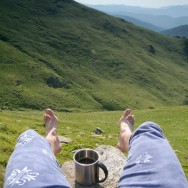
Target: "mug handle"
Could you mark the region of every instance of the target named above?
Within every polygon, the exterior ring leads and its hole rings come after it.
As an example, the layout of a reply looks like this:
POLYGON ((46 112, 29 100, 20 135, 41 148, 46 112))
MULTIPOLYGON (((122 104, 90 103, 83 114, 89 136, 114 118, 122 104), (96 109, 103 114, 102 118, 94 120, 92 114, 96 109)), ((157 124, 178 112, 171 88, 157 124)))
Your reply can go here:
POLYGON ((108 171, 106 167, 102 162, 98 162, 97 166, 102 169, 105 175, 105 177, 100 180, 99 178, 97 181, 98 183, 102 183, 103 182, 107 179, 108 175, 108 171))

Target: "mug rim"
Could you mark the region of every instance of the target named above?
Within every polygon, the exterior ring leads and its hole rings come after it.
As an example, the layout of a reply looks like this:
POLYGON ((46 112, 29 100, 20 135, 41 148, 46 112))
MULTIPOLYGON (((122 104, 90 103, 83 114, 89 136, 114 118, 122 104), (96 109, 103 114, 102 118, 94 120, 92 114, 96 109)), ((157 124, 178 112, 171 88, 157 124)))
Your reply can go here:
POLYGON ((90 166, 95 164, 99 162, 100 156, 99 154, 96 150, 88 148, 84 148, 86 149, 80 149, 76 151, 73 157, 74 162, 80 165, 85 166, 90 166), (80 163, 75 159, 76 154, 81 151, 87 151, 85 150, 90 151, 92 151, 96 153, 98 157, 98 159, 94 162, 90 164, 86 164, 80 163))

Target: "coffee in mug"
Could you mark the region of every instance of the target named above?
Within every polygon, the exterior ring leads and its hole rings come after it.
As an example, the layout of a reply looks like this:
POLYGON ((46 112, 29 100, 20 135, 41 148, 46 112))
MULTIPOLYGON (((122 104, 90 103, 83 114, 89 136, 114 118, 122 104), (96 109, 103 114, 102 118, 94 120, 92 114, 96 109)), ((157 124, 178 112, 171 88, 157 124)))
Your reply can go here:
POLYGON ((78 183, 82 185, 91 185, 95 183, 99 183, 103 182, 107 179, 108 175, 108 171, 105 165, 99 161, 99 155, 95 150, 89 149, 81 149, 74 154, 75 168, 75 178, 78 183), (100 167, 103 171, 105 175, 105 177, 101 179, 99 179, 99 169, 100 167))

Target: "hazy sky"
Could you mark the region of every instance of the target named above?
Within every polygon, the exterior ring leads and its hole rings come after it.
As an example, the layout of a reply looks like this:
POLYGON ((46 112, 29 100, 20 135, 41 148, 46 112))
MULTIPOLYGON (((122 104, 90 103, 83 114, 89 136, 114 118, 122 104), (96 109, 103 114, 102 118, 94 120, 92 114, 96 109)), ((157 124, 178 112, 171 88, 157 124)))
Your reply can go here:
POLYGON ((137 6, 146 7, 150 7, 157 8, 165 6, 179 5, 183 5, 187 4, 188 6, 188 0, 75 0, 78 2, 84 4, 90 4, 94 5, 101 4, 123 4, 131 6, 137 6))

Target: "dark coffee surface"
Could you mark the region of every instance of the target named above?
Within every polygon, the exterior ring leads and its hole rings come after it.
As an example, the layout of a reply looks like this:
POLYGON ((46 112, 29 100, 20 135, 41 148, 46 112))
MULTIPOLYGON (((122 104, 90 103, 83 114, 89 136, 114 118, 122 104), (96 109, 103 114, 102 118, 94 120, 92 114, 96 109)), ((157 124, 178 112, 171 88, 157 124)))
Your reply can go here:
POLYGON ((96 161, 90 158, 83 158, 78 161, 78 162, 82 164, 91 164, 95 162, 96 161))

